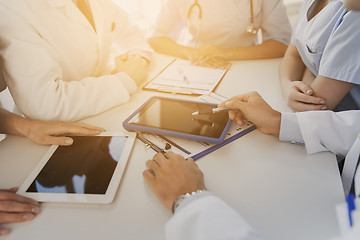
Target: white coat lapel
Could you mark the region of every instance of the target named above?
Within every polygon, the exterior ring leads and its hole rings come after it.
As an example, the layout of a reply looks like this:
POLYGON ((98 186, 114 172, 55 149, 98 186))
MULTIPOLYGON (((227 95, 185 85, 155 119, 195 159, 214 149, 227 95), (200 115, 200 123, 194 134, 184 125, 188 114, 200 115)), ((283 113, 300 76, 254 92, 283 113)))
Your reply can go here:
POLYGON ((111 14, 109 7, 110 7, 108 0, 89 0, 89 2, 92 12, 96 29, 98 40, 99 48, 99 58, 96 70, 95 71, 96 75, 108 74, 102 71, 107 68, 106 67, 111 49, 113 38, 111 24, 112 19, 111 14))
POLYGON ((74 4, 71 0, 48 0, 49 4, 55 8, 56 8, 63 12, 64 15, 68 17, 72 21, 80 24, 87 28, 92 29, 93 29, 91 25, 84 15, 81 12, 74 4))

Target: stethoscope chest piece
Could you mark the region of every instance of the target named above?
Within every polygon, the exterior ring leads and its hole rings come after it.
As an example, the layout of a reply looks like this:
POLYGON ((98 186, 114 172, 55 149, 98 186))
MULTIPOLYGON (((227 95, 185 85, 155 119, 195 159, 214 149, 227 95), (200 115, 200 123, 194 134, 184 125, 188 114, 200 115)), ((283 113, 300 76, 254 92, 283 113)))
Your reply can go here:
POLYGON ((248 34, 249 33, 255 35, 258 33, 258 29, 252 24, 250 24, 247 28, 246 30, 248 34))

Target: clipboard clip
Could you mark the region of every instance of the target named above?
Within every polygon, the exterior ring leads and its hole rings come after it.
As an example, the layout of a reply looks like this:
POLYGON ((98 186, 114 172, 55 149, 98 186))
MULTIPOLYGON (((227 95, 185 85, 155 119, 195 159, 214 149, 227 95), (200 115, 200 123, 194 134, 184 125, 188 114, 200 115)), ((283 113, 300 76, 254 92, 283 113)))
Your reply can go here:
POLYGON ((179 94, 194 95, 198 95, 198 94, 193 92, 192 90, 184 88, 176 87, 177 88, 171 87, 159 87, 158 86, 157 91, 165 92, 173 94, 179 94))

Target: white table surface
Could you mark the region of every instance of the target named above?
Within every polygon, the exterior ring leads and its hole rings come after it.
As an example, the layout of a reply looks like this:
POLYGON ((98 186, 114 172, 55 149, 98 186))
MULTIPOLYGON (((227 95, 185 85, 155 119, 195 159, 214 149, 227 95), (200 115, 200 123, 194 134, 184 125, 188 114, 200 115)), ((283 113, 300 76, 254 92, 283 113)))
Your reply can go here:
MULTIPOLYGON (((326 239, 339 233, 335 212, 335 205, 342 202, 344 198, 335 156, 329 153, 307 155, 304 146, 280 142, 276 137, 263 135, 256 130, 249 134, 197 161, 204 174, 207 188, 220 197, 242 214, 245 218, 263 238, 269 240, 326 239)), ((159 202, 142 177, 142 173, 145 168, 145 162, 155 154, 137 139, 114 202, 108 205, 64 204, 42 203, 42 213, 31 222, 18 224, 8 224, 12 229, 11 235, 5 238, 18 240, 29 239, 43 240, 84 239, 90 240, 105 239, 135 239, 160 240, 164 239, 164 226, 171 215, 159 202)), ((278 78, 278 67, 281 59, 235 62, 215 92, 228 97, 250 91, 256 90, 275 108, 282 111, 289 111, 282 98, 278 78)), ((23 137, 9 136, 0 143, 0 188, 8 188, 20 185, 45 153, 49 147, 35 145, 23 137)), ((122 121, 151 96, 156 95, 170 96, 152 92, 138 91, 129 102, 96 116, 86 119, 85 122, 98 125, 110 131, 123 131, 122 121)), ((149 76, 149 80, 170 61, 169 57, 157 55, 149 76)), ((174 96, 181 98, 192 98, 188 96, 174 96)))

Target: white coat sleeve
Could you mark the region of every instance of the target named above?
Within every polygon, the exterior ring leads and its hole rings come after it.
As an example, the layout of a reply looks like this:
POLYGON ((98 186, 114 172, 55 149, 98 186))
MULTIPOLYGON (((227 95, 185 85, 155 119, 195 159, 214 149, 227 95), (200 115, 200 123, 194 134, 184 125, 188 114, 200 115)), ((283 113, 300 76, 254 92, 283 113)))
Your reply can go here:
POLYGON ((127 74, 121 73, 114 75, 108 75, 97 77, 89 77, 82 79, 73 79, 77 81, 64 81, 61 68, 56 60, 56 55, 53 51, 50 44, 43 39, 39 32, 24 19, 20 16, 15 14, 10 10, 1 11, 2 15, 0 22, 0 36, 1 42, 0 49, 4 68, 6 75, 6 82, 17 106, 24 115, 33 119, 75 121, 93 115, 100 113, 114 106, 128 101, 129 95, 136 90, 136 85, 127 74))
POLYGON ((355 111, 334 112, 330 111, 314 111, 295 113, 282 113, 281 128, 279 137, 281 141, 292 141, 305 143, 308 154, 326 151, 330 151, 341 156, 346 156, 346 155, 355 141, 360 132, 360 111, 353 110, 355 111))
POLYGON ((179 206, 184 205, 182 208, 177 210, 172 218, 168 222, 165 228, 167 240, 216 240, 220 239, 235 240, 253 240, 260 239, 254 231, 246 221, 232 208, 219 198, 210 193, 208 193, 199 198, 185 200, 189 202, 184 202, 179 206))

